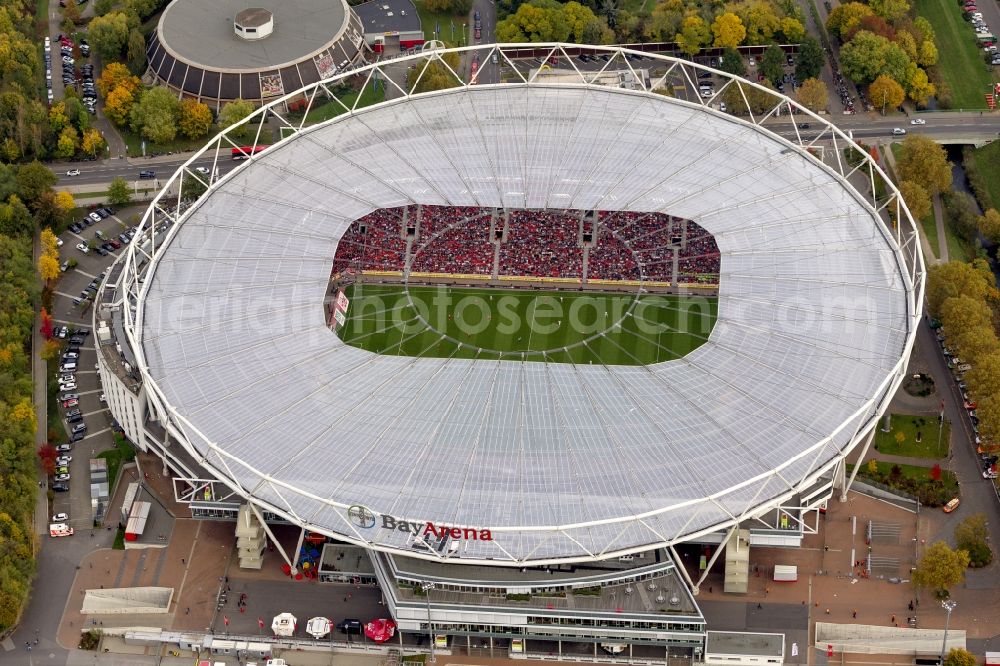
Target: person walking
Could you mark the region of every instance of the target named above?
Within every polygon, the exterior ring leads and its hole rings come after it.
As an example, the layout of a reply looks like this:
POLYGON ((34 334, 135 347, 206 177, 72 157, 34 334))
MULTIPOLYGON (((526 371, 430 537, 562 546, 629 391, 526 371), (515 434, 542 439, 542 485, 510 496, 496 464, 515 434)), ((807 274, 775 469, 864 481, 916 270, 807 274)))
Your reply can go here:
POLYGON ((856 609, 852 611, 852 618, 855 619, 857 618, 857 611, 856 609))

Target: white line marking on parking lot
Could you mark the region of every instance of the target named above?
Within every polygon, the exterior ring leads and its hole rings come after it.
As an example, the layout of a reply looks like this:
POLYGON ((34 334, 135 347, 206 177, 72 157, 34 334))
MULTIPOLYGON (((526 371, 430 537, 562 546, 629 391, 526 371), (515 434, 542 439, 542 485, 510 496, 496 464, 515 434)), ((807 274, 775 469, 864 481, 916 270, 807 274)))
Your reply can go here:
POLYGON ((88 434, 82 440, 86 440, 97 436, 107 432, 111 431, 110 427, 88 434))
POLYGON ((103 412, 107 412, 109 408, 103 408, 101 409, 81 414, 85 417, 89 417, 90 416, 99 414, 103 412))
POLYGON ((80 396, 98 393, 102 393, 104 389, 95 389, 93 390, 77 392, 80 396))
POLYGON ((71 299, 78 298, 77 296, 73 296, 61 291, 54 291, 55 294, 66 298, 71 299))
POLYGON ((96 279, 96 276, 92 274, 86 272, 77 268, 77 272, 83 275, 92 279, 96 279))

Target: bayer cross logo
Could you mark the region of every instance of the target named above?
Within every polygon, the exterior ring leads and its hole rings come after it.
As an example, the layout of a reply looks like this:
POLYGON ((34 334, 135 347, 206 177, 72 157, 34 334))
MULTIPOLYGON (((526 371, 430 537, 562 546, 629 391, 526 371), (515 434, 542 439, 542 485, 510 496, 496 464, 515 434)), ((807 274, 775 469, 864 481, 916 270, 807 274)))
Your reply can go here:
POLYGON ((348 516, 351 522, 360 528, 367 529, 374 527, 376 520, 375 514, 371 510, 364 506, 360 505, 352 505, 348 511, 348 516))

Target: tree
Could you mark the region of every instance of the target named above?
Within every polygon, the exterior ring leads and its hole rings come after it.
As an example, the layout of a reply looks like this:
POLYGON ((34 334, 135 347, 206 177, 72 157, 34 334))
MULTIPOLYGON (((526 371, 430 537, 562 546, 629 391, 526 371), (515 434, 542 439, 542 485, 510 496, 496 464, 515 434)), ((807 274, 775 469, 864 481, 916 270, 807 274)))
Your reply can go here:
POLYGON ((48 228, 43 228, 39 235, 40 249, 42 254, 51 256, 58 257, 58 239, 52 230, 48 228))
POLYGON ((920 43, 917 55, 917 63, 923 67, 929 67, 938 63, 939 53, 937 48, 933 40, 925 40, 920 43))
POLYGON ((126 57, 130 71, 137 74, 141 74, 145 71, 147 66, 146 43, 141 31, 137 28, 134 28, 129 31, 128 39, 126 43, 126 57))
POLYGON ((181 101, 178 114, 178 127, 182 134, 189 138, 194 139, 206 136, 212 123, 212 113, 208 106, 193 99, 188 98, 181 101))
POLYGON ((886 109, 894 110, 902 104, 905 98, 905 92, 902 86, 892 79, 884 75, 880 75, 868 86, 868 97, 872 104, 881 109, 883 116, 886 109))
POLYGON ((119 176, 114 178, 111 182, 107 194, 109 203, 116 206, 122 206, 131 202, 132 196, 132 192, 127 181, 123 178, 119 176))
POLYGON ((799 103, 812 111, 817 112, 826 108, 828 101, 828 90, 826 84, 822 81, 816 78, 809 78, 804 80, 796 92, 796 96, 799 103))
POLYGON ((103 97, 107 97, 113 89, 120 87, 127 89, 134 96, 141 88, 141 81, 134 75, 122 64, 118 62, 112 62, 107 64, 96 82, 97 88, 103 97))
POLYGON ((73 196, 69 191, 60 191, 55 193, 55 204, 58 209, 64 213, 70 213, 76 206, 73 196))
POLYGON ((69 123, 69 119, 66 113, 65 103, 62 100, 52 105, 49 110, 48 117, 50 128, 54 134, 60 133, 69 123))
POLYGON ((91 128, 84 131, 81 143, 81 148, 84 153, 90 156, 95 156, 104 149, 105 143, 104 139, 100 132, 95 128, 91 128))
POLYGON ((957 548, 969 552, 971 566, 980 567, 988 565, 992 559, 992 554, 989 544, 989 533, 985 514, 980 513, 967 517, 956 526, 954 533, 957 548))
POLYGON ((908 70, 907 92, 910 99, 920 106, 927 106, 929 99, 936 93, 936 88, 929 80, 925 70, 917 67, 915 63, 910 63, 908 70))
POLYGON ((910 11, 910 6, 906 0, 869 0, 869 6, 875 14, 881 17, 891 23, 895 23, 906 15, 910 11))
POLYGON ((88 35, 91 45, 102 58, 108 61, 115 60, 120 56, 129 36, 129 26, 127 16, 122 12, 112 12, 95 18, 89 23, 88 35))
POLYGON ((906 79, 907 67, 910 61, 900 46, 879 35, 866 30, 860 30, 841 50, 841 63, 844 74, 860 84, 872 83, 879 75, 886 75, 900 83, 904 83, 906 79))
POLYGON ((47 254, 41 254, 38 260, 38 272, 44 282, 52 282, 59 278, 61 273, 59 260, 47 254))
POLYGON ((447 67, 454 69, 459 65, 457 54, 450 53, 443 55, 441 60, 432 58, 421 62, 426 63, 426 70, 423 64, 418 64, 416 68, 411 71, 412 79, 408 82, 413 88, 414 92, 425 92, 455 87, 460 83, 447 67))
MULTIPOLYGON (((996 283, 989 264, 983 260, 978 259, 970 263, 954 260, 944 264, 933 265, 929 268, 926 294, 929 313, 933 316, 939 316, 944 302, 949 298, 961 295, 968 295, 974 298, 983 300, 992 292, 996 291, 996 283)), ((974 374, 975 369, 969 373, 974 374)), ((1000 386, 1000 381, 995 385, 1000 386)))
POLYGON ((1000 212, 993 208, 986 210, 984 215, 979 218, 979 229, 981 234, 992 242, 1000 241, 1000 212))
POLYGON ((944 541, 937 541, 926 549, 924 556, 919 561, 912 575, 913 583, 922 587, 933 589, 941 598, 947 596, 948 588, 961 583, 964 579, 966 569, 969 563, 969 553, 964 550, 952 550, 944 541))
POLYGON ((132 128, 142 136, 156 143, 165 143, 173 140, 177 132, 177 124, 176 119, 180 105, 174 93, 163 87, 156 87, 144 91, 139 100, 132 108, 129 117, 132 128))
POLYGON ((978 662, 976 656, 964 648, 951 648, 945 658, 942 666, 976 666, 978 662))
POLYGON ((700 51, 702 47, 709 43, 710 35, 710 31, 708 26, 700 16, 693 14, 684 18, 682 22, 680 32, 676 34, 674 40, 682 50, 689 55, 694 56, 700 51))
POLYGON ((105 115, 115 124, 119 126, 123 126, 129 117, 134 104, 133 94, 124 86, 118 86, 111 90, 110 94, 106 98, 104 110, 105 115))
POLYGON ((951 166, 944 148, 932 139, 920 134, 910 134, 902 141, 901 149, 897 158, 897 172, 902 180, 910 180, 923 186, 930 196, 951 189, 952 179, 951 166))
POLYGON ((787 16, 781 19, 779 31, 783 38, 781 43, 791 43, 795 44, 800 43, 803 38, 806 34, 806 30, 801 21, 791 16, 787 16))
POLYGON ((843 41, 847 41, 860 24, 862 19, 875 13, 868 5, 858 2, 848 2, 837 6, 829 13, 826 24, 828 30, 843 41))
POLYGON ((18 192, 22 200, 30 207, 36 204, 43 193, 49 190, 57 181, 56 174, 36 160, 20 167, 17 172, 18 192))
POLYGON ((60 157, 65 158, 71 158, 76 152, 79 146, 79 135, 76 129, 71 126, 67 126, 60 132, 57 144, 56 154, 60 157))
POLYGON ((37 452, 43 471, 50 476, 54 474, 56 467, 55 463, 58 456, 56 449, 50 443, 45 443, 40 446, 37 452))
POLYGON ((926 189, 919 184, 912 181, 904 180, 899 183, 899 189, 903 199, 913 218, 918 221, 924 219, 931 211, 931 201, 926 189))
POLYGON ((783 69, 785 64, 786 57, 784 51, 776 44, 771 44, 765 51, 761 59, 760 68, 760 73, 769 81, 774 85, 782 82, 784 73, 783 69))
POLYGON ((577 43, 583 43, 583 37, 588 25, 598 19, 591 9, 572 0, 562 5, 562 10, 565 21, 569 28, 570 38, 577 43))
POLYGON ((65 5, 62 9, 62 14, 64 21, 68 21, 74 24, 80 23, 81 19, 81 15, 80 10, 75 0, 65 0, 65 5))
MULTIPOLYGON (((227 128, 242 120, 251 114, 254 110, 253 104, 241 99, 237 99, 223 106, 219 114, 218 123, 220 127, 227 128)), ((234 132, 236 137, 241 138, 248 136, 249 132, 245 125, 234 132)))
POLYGON ((734 49, 742 43, 746 36, 746 31, 739 17, 730 12, 725 12, 716 17, 712 24, 711 29, 714 36, 713 45, 717 47, 730 48, 734 49))
POLYGON ((780 29, 780 21, 772 4, 764 0, 744 0, 733 6, 733 10, 740 18, 746 31, 746 44, 757 45, 770 43, 775 32, 780 29))
POLYGON ((569 28, 567 24, 561 7, 543 6, 539 0, 521 4, 515 13, 498 22, 496 28, 496 37, 499 42, 530 42, 563 41, 569 37, 569 28))
POLYGON ((52 318, 44 306, 40 310, 40 321, 41 319, 40 332, 45 340, 52 340, 54 333, 52 318))
POLYGON ((721 70, 737 76, 745 76, 746 72, 746 64, 739 52, 735 49, 731 48, 725 50, 722 58, 722 62, 719 68, 721 70))

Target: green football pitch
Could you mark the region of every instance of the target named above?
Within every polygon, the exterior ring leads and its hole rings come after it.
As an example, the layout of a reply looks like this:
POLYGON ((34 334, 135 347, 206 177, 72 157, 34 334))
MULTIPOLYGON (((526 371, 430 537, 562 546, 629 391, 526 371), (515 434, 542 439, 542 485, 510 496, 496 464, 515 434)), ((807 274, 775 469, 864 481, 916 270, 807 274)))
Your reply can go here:
POLYGON ((345 322, 336 332, 346 344, 381 354, 428 357, 526 360, 583 364, 638 365, 655 363, 680 358, 706 341, 718 314, 716 297, 651 294, 624 294, 460 288, 440 286, 354 285, 344 289, 349 302, 345 322))

